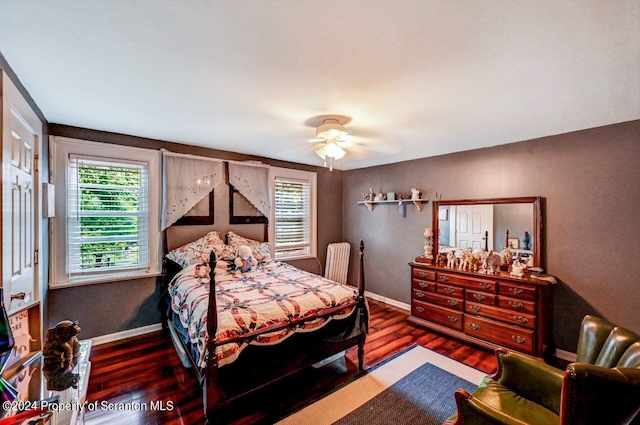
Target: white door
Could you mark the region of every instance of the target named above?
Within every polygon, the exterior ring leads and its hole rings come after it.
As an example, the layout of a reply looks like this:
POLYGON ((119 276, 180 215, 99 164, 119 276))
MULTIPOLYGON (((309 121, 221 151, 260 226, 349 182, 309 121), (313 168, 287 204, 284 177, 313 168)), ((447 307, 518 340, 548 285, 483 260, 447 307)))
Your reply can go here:
POLYGON ((464 205, 456 207, 456 227, 455 246, 463 249, 471 247, 475 250, 480 250, 485 248, 485 232, 488 232, 489 238, 488 243, 488 247, 492 248, 493 222, 493 205, 464 205))
POLYGON ((2 282, 4 289, 4 301, 9 313, 22 305, 38 299, 36 291, 37 285, 35 262, 35 251, 37 246, 37 218, 36 197, 38 193, 35 165, 36 152, 41 141, 42 124, 4 72, 2 78, 2 171, 3 175, 2 190, 2 282))

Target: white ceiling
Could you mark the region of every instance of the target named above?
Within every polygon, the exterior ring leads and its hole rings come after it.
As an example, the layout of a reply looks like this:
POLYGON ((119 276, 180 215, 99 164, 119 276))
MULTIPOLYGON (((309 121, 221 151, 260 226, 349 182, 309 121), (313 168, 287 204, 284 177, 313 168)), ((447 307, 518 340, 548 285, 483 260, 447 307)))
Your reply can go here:
POLYGON ((0 50, 50 122, 184 143, 321 166, 308 139, 315 135, 309 119, 322 114, 339 114, 352 118, 346 128, 355 136, 346 156, 334 165, 339 169, 352 169, 496 145, 626 121, 640 119, 640 0, 561 1, 557 0, 388 0, 295 1, 277 0, 68 1, 0 0, 0 50))

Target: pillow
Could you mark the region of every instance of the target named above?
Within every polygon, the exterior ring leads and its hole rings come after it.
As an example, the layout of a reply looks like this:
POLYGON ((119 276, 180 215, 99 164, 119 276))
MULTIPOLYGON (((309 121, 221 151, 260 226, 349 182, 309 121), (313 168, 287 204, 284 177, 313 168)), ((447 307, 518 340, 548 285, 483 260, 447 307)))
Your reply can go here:
POLYGON ((211 251, 214 251, 218 259, 231 259, 235 258, 235 250, 224 243, 217 231, 212 231, 195 241, 170 251, 165 257, 175 262, 184 268, 191 264, 208 262, 211 251))
POLYGON ((229 231, 227 235, 228 244, 236 253, 238 248, 242 245, 248 245, 252 250, 254 258, 259 262, 263 262, 271 259, 270 250, 270 246, 268 242, 262 242, 246 238, 229 231))

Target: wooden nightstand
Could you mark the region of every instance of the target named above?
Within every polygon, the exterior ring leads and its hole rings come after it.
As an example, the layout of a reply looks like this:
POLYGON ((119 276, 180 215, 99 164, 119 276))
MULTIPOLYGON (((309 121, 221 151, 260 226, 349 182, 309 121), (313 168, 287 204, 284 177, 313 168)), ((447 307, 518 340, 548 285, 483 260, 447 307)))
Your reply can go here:
POLYGON ((44 360, 41 354, 35 357, 6 379, 18 390, 18 396, 12 404, 11 409, 0 409, 0 422, 18 414, 22 410, 32 410, 38 406, 49 407, 50 415, 48 421, 42 421, 43 424, 59 425, 68 424, 74 425, 84 423, 83 418, 91 364, 89 360, 91 348, 91 340, 82 340, 80 344, 80 350, 77 362, 71 371, 65 373, 62 379, 52 380, 49 372, 45 368, 44 360), (70 382, 65 385, 65 378, 75 377, 77 381, 76 388, 69 386, 70 382))

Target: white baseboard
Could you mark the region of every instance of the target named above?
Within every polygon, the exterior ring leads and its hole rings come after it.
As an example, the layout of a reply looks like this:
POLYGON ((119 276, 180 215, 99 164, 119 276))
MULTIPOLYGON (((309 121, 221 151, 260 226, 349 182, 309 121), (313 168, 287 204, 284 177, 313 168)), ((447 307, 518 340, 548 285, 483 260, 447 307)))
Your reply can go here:
POLYGON ((563 350, 559 349, 555 349, 555 357, 559 359, 565 360, 571 362, 575 362, 577 358, 577 354, 563 350))
POLYGON ((162 330, 162 325, 159 323, 128 330, 105 335, 92 338, 91 339, 93 346, 98 345, 116 341, 141 335, 157 331, 162 330))
POLYGON ((409 304, 403 303, 383 296, 369 292, 370 291, 365 291, 365 296, 372 299, 403 309, 407 311, 411 311, 411 308, 409 304))

